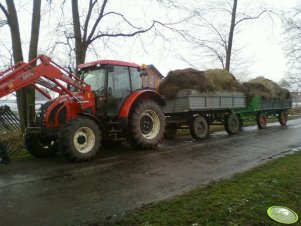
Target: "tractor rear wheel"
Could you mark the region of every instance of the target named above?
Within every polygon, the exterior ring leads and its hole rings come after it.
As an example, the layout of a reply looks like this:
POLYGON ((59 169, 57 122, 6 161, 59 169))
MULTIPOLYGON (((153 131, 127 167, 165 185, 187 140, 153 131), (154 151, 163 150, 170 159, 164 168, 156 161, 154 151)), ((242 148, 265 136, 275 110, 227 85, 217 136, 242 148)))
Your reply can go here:
POLYGON ((142 149, 149 149, 156 148, 158 144, 161 140, 163 136, 165 128, 165 120, 163 112, 161 108, 158 103, 153 100, 144 100, 146 101, 139 102, 134 108, 130 116, 130 132, 129 141, 131 145, 137 148, 142 149))
POLYGON ((74 119, 66 124, 61 130, 59 134, 58 140, 59 142, 59 146, 65 157, 71 161, 75 162, 79 162, 88 160, 93 158, 96 154, 101 146, 101 132, 98 125, 92 120, 88 118, 80 117, 74 119))
POLYGON ((266 128, 267 124, 267 118, 265 114, 263 113, 259 113, 257 117, 257 124, 259 129, 263 129, 266 128))
POLYGON ((55 142, 54 138, 48 137, 43 136, 39 134, 31 134, 25 133, 24 136, 24 143, 26 148, 29 152, 31 154, 36 157, 41 158, 45 158, 53 156, 56 154, 57 150, 56 142, 55 142))
POLYGON ((281 111, 278 117, 279 121, 279 123, 283 126, 285 126, 287 124, 288 118, 287 112, 283 111, 281 111))
POLYGON ((228 134, 235 134, 239 132, 240 126, 240 121, 237 115, 232 113, 228 115, 227 114, 225 118, 224 127, 225 129, 228 134))
POLYGON ((193 138, 198 140, 206 138, 208 136, 209 128, 207 121, 204 117, 200 116, 198 116, 194 118, 192 123, 190 127, 190 133, 193 138))

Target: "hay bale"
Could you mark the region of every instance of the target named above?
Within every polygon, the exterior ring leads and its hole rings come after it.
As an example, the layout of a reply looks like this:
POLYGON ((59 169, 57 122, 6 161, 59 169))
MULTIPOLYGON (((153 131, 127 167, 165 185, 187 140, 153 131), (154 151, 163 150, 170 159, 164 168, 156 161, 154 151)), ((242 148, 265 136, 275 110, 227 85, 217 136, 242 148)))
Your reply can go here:
POLYGON ((237 81, 233 75, 225 70, 217 69, 212 69, 204 71, 200 71, 190 68, 185 69, 170 71, 164 80, 160 84, 158 88, 158 92, 167 99, 171 99, 175 97, 180 90, 191 89, 197 90, 202 93, 208 92, 223 91, 223 90, 244 92, 245 88, 237 81))
POLYGON ((230 91, 234 91, 245 92, 245 88, 237 81, 233 74, 229 73, 227 70, 219 69, 209 69, 204 72, 204 76, 213 84, 215 92, 216 91, 225 90, 230 91))
POLYGON ((246 94, 248 97, 257 96, 261 97, 265 100, 280 100, 289 99, 290 97, 290 92, 286 89, 281 87, 276 83, 272 81, 261 76, 244 83, 242 84, 245 86, 247 91, 246 94))
POLYGON ((161 82, 158 88, 158 92, 163 96, 168 99, 171 99, 175 97, 180 90, 185 89, 195 89, 201 92, 212 91, 214 91, 213 86, 209 80, 204 77, 204 72, 195 70, 196 69, 189 68, 185 69, 182 69, 171 71, 167 74, 166 78, 161 82))

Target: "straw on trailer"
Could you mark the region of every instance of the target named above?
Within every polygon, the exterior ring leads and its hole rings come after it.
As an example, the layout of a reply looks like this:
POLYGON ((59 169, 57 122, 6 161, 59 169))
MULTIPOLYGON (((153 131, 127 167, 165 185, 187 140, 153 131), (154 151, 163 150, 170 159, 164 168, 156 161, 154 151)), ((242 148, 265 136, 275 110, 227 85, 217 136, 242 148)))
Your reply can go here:
POLYGON ((258 96, 266 100, 281 100, 290 98, 290 92, 286 89, 281 87, 276 83, 272 81, 261 76, 244 83, 243 84, 246 88, 247 92, 246 93, 247 97, 258 96))
POLYGON ((160 84, 158 88, 158 92, 167 99, 171 99, 175 97, 180 90, 193 89, 197 90, 202 93, 220 91, 226 90, 229 91, 234 91, 245 92, 245 88, 237 81, 233 75, 225 70, 219 69, 212 69, 204 71, 200 71, 190 68, 185 69, 170 71, 164 80, 160 84))

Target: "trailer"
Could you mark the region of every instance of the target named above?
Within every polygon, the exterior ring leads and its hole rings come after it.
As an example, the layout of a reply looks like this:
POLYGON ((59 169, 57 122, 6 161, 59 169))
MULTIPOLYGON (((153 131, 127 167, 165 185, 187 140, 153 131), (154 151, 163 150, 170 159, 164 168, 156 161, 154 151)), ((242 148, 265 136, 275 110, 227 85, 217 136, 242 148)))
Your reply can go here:
POLYGON ((199 91, 191 89, 184 89, 179 92, 175 98, 165 100, 166 104, 163 108, 164 114, 166 118, 166 125, 165 138, 172 138, 176 136, 177 129, 182 128, 189 128, 192 137, 199 140, 207 137, 209 132, 210 125, 217 124, 223 124, 226 131, 230 134, 234 134, 238 132, 241 124, 240 119, 238 114, 233 111, 236 109, 241 109, 246 107, 246 98, 244 93, 238 92, 220 91, 208 93, 200 93, 199 91))
POLYGON ((252 96, 248 102, 247 106, 244 108, 238 109, 234 109, 233 112, 238 115, 242 122, 243 121, 256 121, 259 129, 263 129, 266 128, 267 124, 267 119, 270 118, 278 118, 279 123, 283 126, 287 124, 288 118, 288 110, 292 108, 292 101, 290 98, 281 100, 267 100, 261 97, 257 96, 252 96))

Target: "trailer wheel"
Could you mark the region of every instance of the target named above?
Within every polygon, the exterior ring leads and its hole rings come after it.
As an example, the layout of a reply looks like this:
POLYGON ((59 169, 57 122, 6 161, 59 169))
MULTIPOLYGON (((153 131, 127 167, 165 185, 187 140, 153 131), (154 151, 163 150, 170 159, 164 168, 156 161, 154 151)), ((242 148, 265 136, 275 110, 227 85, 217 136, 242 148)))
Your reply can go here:
POLYGON ((209 128, 207 121, 204 117, 200 116, 196 116, 198 117, 194 117, 193 121, 190 127, 190 133, 193 138, 198 140, 206 138, 208 136, 209 128))
POLYGON ((171 139, 175 137, 176 137, 177 131, 177 126, 175 125, 167 125, 165 129, 164 138, 167 139, 171 139))
POLYGON ((75 162, 85 161, 94 157, 98 151, 101 146, 101 132, 97 124, 93 120, 86 118, 80 117, 82 118, 76 118, 66 124, 61 130, 58 137, 60 148, 63 153, 68 160, 75 162))
POLYGON ((161 140, 163 136, 165 128, 165 120, 163 112, 158 103, 152 100, 146 100, 137 104, 133 110, 130 117, 130 134, 129 141, 131 145, 137 148, 144 149, 151 149, 156 147, 161 140))
POLYGON ((279 123, 283 126, 285 126, 287 124, 288 118, 287 112, 283 111, 281 111, 278 117, 279 121, 279 123))
POLYGON ((257 117, 257 124, 259 129, 263 129, 266 128, 267 124, 267 118, 265 114, 263 113, 259 113, 257 117))
POLYGON ((31 134, 25 133, 24 136, 24 143, 26 148, 29 152, 31 154, 36 157, 41 158, 45 158, 50 157, 55 155, 57 151, 57 147, 54 139, 52 138, 43 136, 39 134, 31 134))
POLYGON ((240 126, 240 121, 237 115, 232 113, 228 115, 227 114, 225 118, 224 127, 225 129, 228 134, 234 134, 239 132, 240 126))

